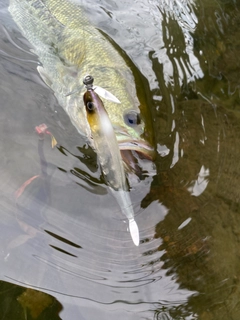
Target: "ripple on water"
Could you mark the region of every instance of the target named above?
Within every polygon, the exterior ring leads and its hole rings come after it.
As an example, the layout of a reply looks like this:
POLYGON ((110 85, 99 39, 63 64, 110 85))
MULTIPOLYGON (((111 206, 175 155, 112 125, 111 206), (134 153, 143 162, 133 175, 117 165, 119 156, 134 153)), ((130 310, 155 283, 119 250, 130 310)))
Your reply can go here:
POLYGON ((13 25, 8 29, 6 6, 0 4, 0 17, 6 28, 0 28, 0 50, 1 97, 1 188, 0 204, 1 218, 1 276, 12 282, 41 289, 50 292, 63 303, 63 319, 75 319, 69 310, 80 308, 86 319, 165 319, 201 319, 227 318, 230 312, 232 319, 238 310, 239 230, 239 115, 238 24, 239 6, 236 1, 193 1, 157 1, 149 0, 117 2, 100 0, 86 6, 93 22, 115 40, 131 59, 140 71, 145 86, 140 87, 149 97, 150 120, 153 124, 158 155, 154 166, 146 163, 146 173, 141 182, 137 178, 132 185, 131 195, 140 231, 141 242, 138 248, 134 246, 119 208, 102 181, 95 157, 84 144, 48 88, 43 86, 36 72, 38 61, 13 25), (44 175, 33 181, 15 202, 14 193, 27 179, 39 174, 41 170, 38 152, 38 139, 34 134, 34 126, 47 121, 64 146, 51 151, 46 142, 43 148, 47 164, 48 176, 44 175))

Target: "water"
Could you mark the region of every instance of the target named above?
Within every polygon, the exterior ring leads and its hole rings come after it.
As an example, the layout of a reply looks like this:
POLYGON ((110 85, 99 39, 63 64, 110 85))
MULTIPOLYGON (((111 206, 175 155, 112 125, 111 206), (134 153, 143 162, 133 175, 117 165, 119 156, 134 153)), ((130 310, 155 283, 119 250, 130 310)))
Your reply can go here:
POLYGON ((146 173, 143 180, 131 179, 132 189, 131 194, 141 239, 139 248, 134 246, 116 202, 102 181, 95 154, 86 146, 51 92, 42 82, 36 70, 38 59, 29 49, 29 45, 19 32, 7 11, 8 1, 2 1, 0 7, 0 68, 1 114, 0 119, 1 181, 0 211, 1 217, 0 319, 7 319, 155 319, 240 319, 239 269, 240 265, 239 176, 239 104, 239 36, 240 6, 235 0, 161 1, 150 0, 113 2, 99 0, 94 2, 81 2, 94 25, 108 34, 127 54, 141 73, 142 91, 146 94, 149 105, 148 116, 153 128, 154 145, 157 151, 155 163, 143 160, 141 164, 146 173), (40 141, 33 128, 45 122, 58 141, 59 147, 52 149, 50 135, 40 141), (38 175, 25 189, 19 189, 26 180, 38 175))

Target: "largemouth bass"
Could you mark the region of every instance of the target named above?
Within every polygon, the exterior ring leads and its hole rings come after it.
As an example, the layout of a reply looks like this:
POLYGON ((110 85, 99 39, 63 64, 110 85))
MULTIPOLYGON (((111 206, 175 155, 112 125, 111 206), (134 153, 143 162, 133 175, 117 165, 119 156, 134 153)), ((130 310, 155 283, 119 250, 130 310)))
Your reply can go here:
POLYGON ((130 69, 119 53, 104 35, 90 24, 81 7, 75 3, 64 0, 10 0, 9 11, 24 35, 32 45, 42 65, 38 70, 45 83, 52 89, 60 104, 69 116, 72 122, 81 135, 85 136, 88 142, 96 151, 107 183, 111 188, 123 212, 127 216, 132 237, 135 244, 139 245, 139 238, 137 226, 134 220, 134 213, 130 199, 124 170, 119 149, 135 150, 144 153, 151 153, 151 149, 146 141, 141 137, 144 133, 144 122, 140 117, 139 102, 137 96, 134 78, 130 69), (82 82, 83 78, 87 74, 93 75, 97 85, 106 89, 119 99, 122 104, 117 104, 111 101, 105 100, 103 109, 102 102, 97 101, 104 113, 106 127, 101 122, 103 116, 95 117, 95 121, 90 121, 83 103, 83 96, 86 90, 82 82), (103 148, 109 138, 112 150, 117 154, 114 161, 110 160, 111 154, 103 148), (100 130, 97 138, 93 133, 96 124, 100 130), (106 170, 115 171, 110 180, 106 170), (105 131, 111 127, 110 131, 105 131))

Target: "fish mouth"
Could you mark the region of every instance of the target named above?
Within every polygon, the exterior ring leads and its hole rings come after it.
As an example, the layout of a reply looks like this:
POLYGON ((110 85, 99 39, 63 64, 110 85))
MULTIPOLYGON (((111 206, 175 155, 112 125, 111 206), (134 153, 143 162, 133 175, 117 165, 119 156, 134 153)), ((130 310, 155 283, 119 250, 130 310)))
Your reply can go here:
POLYGON ((155 151, 154 149, 147 141, 143 140, 139 140, 128 138, 130 139, 126 139, 119 141, 119 147, 120 151, 133 151, 137 152, 140 156, 149 160, 153 161, 155 157, 155 151))

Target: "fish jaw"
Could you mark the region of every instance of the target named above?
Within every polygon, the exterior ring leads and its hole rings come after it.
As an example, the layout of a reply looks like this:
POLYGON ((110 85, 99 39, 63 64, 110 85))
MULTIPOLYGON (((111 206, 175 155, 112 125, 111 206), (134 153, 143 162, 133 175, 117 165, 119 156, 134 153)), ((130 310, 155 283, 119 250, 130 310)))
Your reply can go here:
POLYGON ((115 132, 118 143, 120 151, 135 151, 140 154, 143 158, 153 161, 155 157, 155 151, 151 144, 147 141, 139 136, 139 138, 132 137, 132 136, 122 130, 119 130, 119 128, 115 130, 115 132))

